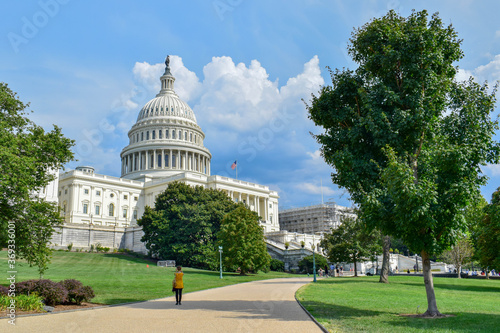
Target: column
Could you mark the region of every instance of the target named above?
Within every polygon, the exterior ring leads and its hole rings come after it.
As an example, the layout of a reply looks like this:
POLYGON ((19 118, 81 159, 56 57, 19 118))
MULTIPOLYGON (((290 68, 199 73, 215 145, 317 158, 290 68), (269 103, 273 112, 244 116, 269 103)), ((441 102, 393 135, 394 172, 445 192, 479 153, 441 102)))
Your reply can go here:
POLYGON ((161 151, 161 162, 162 160, 161 164, 162 162, 161 167, 162 169, 165 168, 165 151, 163 148, 161 151))
POLYGON ((264 220, 267 221, 268 221, 269 211, 269 199, 267 198, 265 198, 264 203, 265 203, 265 207, 264 212, 265 210, 265 216, 264 220))
POLYGON ((201 157, 200 159, 200 154, 198 154, 198 155, 197 162, 198 160, 197 166, 197 170, 195 171, 201 172, 200 165, 201 157))
POLYGON ((172 169, 172 151, 170 148, 169 153, 169 169, 172 169))

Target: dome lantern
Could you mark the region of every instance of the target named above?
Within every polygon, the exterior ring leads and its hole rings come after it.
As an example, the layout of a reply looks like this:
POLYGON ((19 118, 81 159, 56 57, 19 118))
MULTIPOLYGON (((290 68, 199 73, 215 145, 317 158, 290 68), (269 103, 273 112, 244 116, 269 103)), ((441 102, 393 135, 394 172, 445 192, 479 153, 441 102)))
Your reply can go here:
POLYGON ((174 85, 175 77, 171 74, 169 65, 170 61, 169 54, 166 58, 165 63, 166 66, 164 74, 160 77, 161 83, 161 88, 160 92, 155 96, 157 97, 170 93, 171 93, 175 94, 174 89, 174 85))

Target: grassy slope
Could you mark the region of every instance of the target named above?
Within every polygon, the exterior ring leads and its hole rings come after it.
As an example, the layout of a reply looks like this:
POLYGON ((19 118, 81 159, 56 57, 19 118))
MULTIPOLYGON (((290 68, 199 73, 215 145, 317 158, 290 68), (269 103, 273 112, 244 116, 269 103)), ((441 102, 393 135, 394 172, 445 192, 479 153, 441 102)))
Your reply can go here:
MULTIPOLYGON (((158 267, 148 261, 121 254, 82 253, 55 252, 50 265, 43 278, 59 281, 65 279, 78 279, 85 285, 90 285, 94 290, 97 296, 92 301, 96 303, 113 304, 153 299, 174 295, 171 291, 174 268, 158 267)), ((283 277, 289 277, 289 274, 273 272, 246 276, 240 276, 234 273, 224 273, 224 277, 221 281, 218 272, 207 271, 188 268, 183 268, 185 285, 184 292, 189 292, 217 287, 249 281, 283 277)), ((16 266, 18 272, 16 278, 17 282, 39 277, 36 267, 32 267, 21 261, 17 261, 16 266)), ((7 273, 7 251, 0 251, 0 270, 7 273)), ((7 281, 3 280, 0 284, 7 285, 7 281)))
POLYGON ((455 314, 455 317, 432 319, 409 318, 398 316, 400 314, 413 314, 425 312, 427 306, 426 295, 422 277, 400 276, 390 278, 390 284, 384 284, 378 283, 378 277, 342 278, 332 278, 320 280, 315 284, 310 284, 301 288, 297 294, 299 300, 317 320, 331 332, 492 332, 500 332, 500 280, 478 280, 466 279, 434 278, 435 291, 439 310, 445 314, 455 314))

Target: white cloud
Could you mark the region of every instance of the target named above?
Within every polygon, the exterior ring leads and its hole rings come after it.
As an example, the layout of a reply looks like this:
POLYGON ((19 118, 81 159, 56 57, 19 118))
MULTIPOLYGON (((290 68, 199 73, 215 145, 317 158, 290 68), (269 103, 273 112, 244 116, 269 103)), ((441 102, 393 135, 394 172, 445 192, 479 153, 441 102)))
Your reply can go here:
POLYGON ((457 81, 467 81, 473 74, 471 71, 462 69, 460 68, 457 73, 455 77, 457 81))
MULTIPOLYGON (((213 57, 211 62, 204 66, 203 71, 204 78, 201 82, 196 74, 184 66, 181 57, 171 56, 170 66, 172 73, 176 78, 175 90, 179 97, 191 105, 200 123, 226 129, 241 131, 251 131, 267 125, 274 119, 278 118, 282 112, 293 113, 301 113, 300 121, 306 116, 301 98, 307 99, 312 92, 317 92, 324 83, 319 66, 319 59, 316 55, 308 62, 304 64, 303 71, 295 77, 289 79, 285 85, 279 88, 278 81, 273 82, 269 80, 269 75, 264 67, 256 60, 252 60, 248 67, 243 63, 235 64, 230 56, 213 57)), ((150 64, 146 62, 138 62, 134 65, 133 72, 136 85, 120 105, 126 108, 144 104, 160 90, 160 82, 159 78, 163 73, 165 67, 164 63, 150 64)))
POLYGON ((483 166, 481 167, 482 171, 486 174, 493 177, 498 176, 500 176, 500 165, 498 164, 489 164, 485 166, 483 166))
POLYGON ((461 81, 468 80, 470 76, 473 76, 477 83, 482 83, 487 80, 491 85, 500 79, 500 54, 496 54, 489 63, 479 66, 473 70, 469 70, 459 69, 456 76, 457 80, 461 81))
POLYGON ((314 161, 322 161, 323 163, 323 158, 322 158, 320 150, 317 150, 313 152, 307 152, 307 156, 308 154, 312 159, 314 161))
MULTIPOLYGON (((133 69, 134 78, 137 84, 129 97, 143 100, 144 98, 149 99, 153 98, 160 90, 160 76, 164 73, 165 67, 165 63, 151 64, 147 62, 136 62, 133 69)), ((200 92, 201 84, 196 74, 185 67, 181 57, 173 55, 170 58, 170 66, 172 74, 180 84, 174 84, 174 89, 181 99, 188 102, 194 98, 200 92)))
POLYGON ((339 194, 334 190, 324 185, 322 187, 320 184, 304 182, 295 185, 295 188, 299 189, 305 193, 309 194, 313 194, 317 195, 318 194, 328 195, 332 195, 339 194))
POLYGON ((475 76, 480 80, 479 82, 485 81, 485 80, 492 83, 498 80, 500 80, 500 54, 497 54, 488 64, 477 67, 474 71, 475 76))

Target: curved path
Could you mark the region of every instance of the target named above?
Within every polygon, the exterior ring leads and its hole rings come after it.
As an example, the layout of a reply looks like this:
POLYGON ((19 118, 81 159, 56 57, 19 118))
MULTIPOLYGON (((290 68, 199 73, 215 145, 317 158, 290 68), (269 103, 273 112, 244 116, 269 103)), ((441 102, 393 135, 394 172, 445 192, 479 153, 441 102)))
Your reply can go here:
POLYGON ((16 318, 16 326, 9 325, 5 319, 0 320, 0 331, 5 332, 5 328, 10 332, 93 332, 199 332, 302 332, 323 332, 311 319, 295 300, 294 294, 301 286, 310 282, 311 278, 284 278, 251 282, 184 294, 181 306, 175 306, 175 296, 145 302, 85 310, 16 318))

